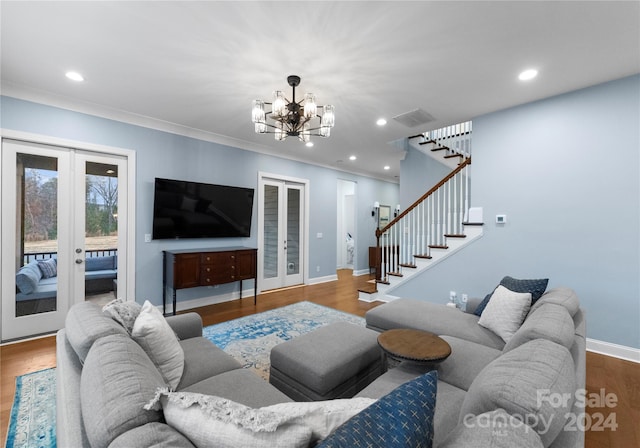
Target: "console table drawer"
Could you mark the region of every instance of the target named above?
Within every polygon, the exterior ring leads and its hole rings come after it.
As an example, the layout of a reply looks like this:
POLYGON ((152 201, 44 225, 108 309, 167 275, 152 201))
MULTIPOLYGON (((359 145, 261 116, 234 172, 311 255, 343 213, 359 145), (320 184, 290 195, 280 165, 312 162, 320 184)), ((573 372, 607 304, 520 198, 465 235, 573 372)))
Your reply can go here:
POLYGON ((222 264, 226 265, 235 261, 235 252, 224 252, 220 253, 210 252, 201 254, 201 264, 204 265, 210 264, 214 265, 218 265, 222 264))
POLYGON ((201 267, 200 278, 202 285, 212 285, 231 282, 236 280, 235 271, 235 265, 206 265, 201 267))

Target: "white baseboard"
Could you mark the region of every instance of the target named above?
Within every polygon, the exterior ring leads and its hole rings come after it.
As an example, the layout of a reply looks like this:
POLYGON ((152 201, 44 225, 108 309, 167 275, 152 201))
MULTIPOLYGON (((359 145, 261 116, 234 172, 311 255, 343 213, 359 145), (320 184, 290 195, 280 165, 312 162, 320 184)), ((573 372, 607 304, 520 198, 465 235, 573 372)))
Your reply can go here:
POLYGON ((333 274, 326 276, 322 277, 318 277, 309 279, 307 284, 310 285, 318 284, 328 282, 335 281, 338 279, 337 274, 333 274))
POLYGON ((640 349, 630 347, 602 341, 586 338, 586 349, 589 351, 633 362, 640 363, 640 349))
POLYGON ((359 271, 354 270, 352 275, 355 276, 369 275, 370 274, 370 270, 368 269, 364 269, 360 270, 357 270, 359 271))

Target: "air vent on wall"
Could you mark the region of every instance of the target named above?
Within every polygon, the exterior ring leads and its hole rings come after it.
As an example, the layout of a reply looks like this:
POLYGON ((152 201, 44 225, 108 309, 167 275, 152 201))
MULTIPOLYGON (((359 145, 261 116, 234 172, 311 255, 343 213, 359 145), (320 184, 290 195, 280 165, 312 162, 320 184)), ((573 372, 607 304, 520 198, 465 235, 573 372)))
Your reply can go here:
POLYGON ((418 126, 423 125, 432 121, 435 121, 435 118, 424 110, 418 108, 418 109, 413 110, 396 116, 392 118, 402 124, 410 128, 418 126))

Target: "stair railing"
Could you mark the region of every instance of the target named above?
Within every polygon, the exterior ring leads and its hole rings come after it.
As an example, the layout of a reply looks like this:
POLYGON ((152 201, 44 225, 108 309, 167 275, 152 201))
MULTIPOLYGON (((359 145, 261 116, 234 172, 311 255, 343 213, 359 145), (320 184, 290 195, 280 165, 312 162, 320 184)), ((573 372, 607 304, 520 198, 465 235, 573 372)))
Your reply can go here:
POLYGON ((432 249, 446 249, 446 237, 463 237, 463 222, 469 207, 469 167, 472 159, 466 156, 457 167, 432 188, 383 228, 376 230, 377 247, 381 257, 381 269, 379 282, 388 283, 388 275, 401 276, 401 267, 415 267, 415 258, 431 258, 432 249))

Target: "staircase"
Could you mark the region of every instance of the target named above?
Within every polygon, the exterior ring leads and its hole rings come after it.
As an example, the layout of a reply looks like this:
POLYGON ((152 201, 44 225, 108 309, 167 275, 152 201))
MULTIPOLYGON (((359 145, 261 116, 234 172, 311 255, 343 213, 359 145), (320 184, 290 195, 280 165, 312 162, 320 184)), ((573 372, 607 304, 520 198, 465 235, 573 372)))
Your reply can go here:
POLYGON ((408 279, 425 271, 447 258, 482 236, 482 223, 467 223, 470 193, 471 139, 471 121, 409 137, 409 144, 452 168, 451 172, 385 227, 376 231, 377 245, 377 253, 380 260, 380 272, 376 272, 376 282, 370 290, 359 290, 359 299, 363 301, 394 301, 393 291, 408 279))

